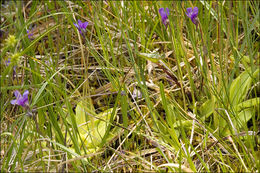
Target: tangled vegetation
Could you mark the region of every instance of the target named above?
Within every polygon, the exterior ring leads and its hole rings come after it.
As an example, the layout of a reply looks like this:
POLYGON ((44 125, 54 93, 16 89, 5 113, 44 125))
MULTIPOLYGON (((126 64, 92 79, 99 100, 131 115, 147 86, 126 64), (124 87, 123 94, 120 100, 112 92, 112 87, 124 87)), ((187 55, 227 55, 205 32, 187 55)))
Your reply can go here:
POLYGON ((1 172, 33 172, 37 171, 56 172, 176 172, 258 172, 260 168, 259 135, 259 105, 260 100, 259 63, 260 58, 259 1, 253 1, 150 1, 30 1, 2 1, 1 10, 1 92, 1 172))

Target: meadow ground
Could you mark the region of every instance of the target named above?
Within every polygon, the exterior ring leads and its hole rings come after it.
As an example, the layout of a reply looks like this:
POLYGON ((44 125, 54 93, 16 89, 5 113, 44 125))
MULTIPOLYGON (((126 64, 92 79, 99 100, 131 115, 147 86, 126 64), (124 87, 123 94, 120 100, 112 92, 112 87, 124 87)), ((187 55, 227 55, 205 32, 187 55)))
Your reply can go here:
POLYGON ((37 171, 56 172, 186 172, 260 172, 259 134, 260 127, 259 118, 260 87, 259 76, 260 35, 259 22, 259 1, 155 1, 30 1, 1 1, 1 62, 0 67, 1 101, 1 172, 33 172, 37 171))

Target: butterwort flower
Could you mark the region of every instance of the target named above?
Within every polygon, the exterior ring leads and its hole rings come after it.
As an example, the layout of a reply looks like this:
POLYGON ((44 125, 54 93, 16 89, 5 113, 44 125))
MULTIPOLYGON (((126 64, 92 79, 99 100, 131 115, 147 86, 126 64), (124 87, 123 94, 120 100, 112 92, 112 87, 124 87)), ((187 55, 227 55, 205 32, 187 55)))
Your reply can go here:
POLYGON ((8 60, 5 61, 6 66, 9 66, 11 62, 9 57, 8 60))
POLYGON ((198 17, 198 7, 194 7, 193 10, 191 7, 186 9, 187 10, 186 15, 190 18, 192 22, 196 25, 198 24, 197 15, 198 17))
POLYGON ((34 39, 32 38, 33 34, 29 32, 31 31, 27 30, 28 38, 30 39, 34 39))
POLYGON ((85 32, 87 25, 88 27, 88 22, 81 22, 81 20, 78 20, 78 25, 77 23, 73 23, 76 28, 78 29, 81 34, 83 34, 82 31, 85 32))
POLYGON ((11 104, 14 105, 19 105, 23 107, 25 107, 29 104, 28 100, 28 96, 29 92, 27 89, 23 94, 22 96, 19 91, 16 90, 14 93, 14 94, 16 98, 15 100, 11 100, 11 104))
POLYGON ((168 23, 167 25, 167 21, 169 14, 169 10, 167 7, 164 11, 164 8, 160 8, 159 10, 159 14, 160 13, 163 24, 167 27, 168 23))

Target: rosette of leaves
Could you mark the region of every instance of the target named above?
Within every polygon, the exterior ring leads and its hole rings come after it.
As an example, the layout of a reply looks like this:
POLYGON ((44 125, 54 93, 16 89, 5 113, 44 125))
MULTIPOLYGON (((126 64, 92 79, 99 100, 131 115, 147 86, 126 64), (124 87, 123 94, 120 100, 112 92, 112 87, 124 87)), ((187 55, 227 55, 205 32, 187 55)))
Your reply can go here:
POLYGON ((248 67, 248 69, 240 74, 237 78, 233 80, 229 87, 228 94, 224 94, 223 99, 214 96, 210 99, 205 102, 199 109, 202 120, 204 120, 214 113, 214 121, 215 127, 219 127, 221 133, 223 136, 232 134, 229 127, 234 127, 236 128, 231 130, 239 130, 242 128, 247 126, 247 122, 255 115, 259 107, 260 99, 259 97, 249 98, 248 96, 250 92, 252 87, 258 82, 259 76, 259 69, 252 71, 248 67), (227 116, 230 116, 231 122, 230 121, 227 116))
POLYGON ((115 128, 111 129, 111 125, 113 122, 116 116, 117 112, 117 110, 113 111, 113 108, 108 109, 98 114, 97 114, 91 109, 87 103, 88 102, 80 101, 77 105, 76 109, 76 113, 72 120, 71 118, 67 119, 71 122, 72 125, 74 120, 78 130, 78 137, 77 135, 79 145, 81 150, 85 150, 89 154, 94 152, 98 150, 101 145, 112 139, 117 133, 116 132, 117 128, 115 128))

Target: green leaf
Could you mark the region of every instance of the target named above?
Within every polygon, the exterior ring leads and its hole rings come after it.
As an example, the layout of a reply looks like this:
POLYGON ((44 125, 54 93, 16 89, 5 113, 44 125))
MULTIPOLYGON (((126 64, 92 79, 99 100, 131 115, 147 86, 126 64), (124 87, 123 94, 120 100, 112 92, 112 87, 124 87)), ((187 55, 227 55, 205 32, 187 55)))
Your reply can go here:
POLYGON ((207 118, 214 112, 215 106, 215 97, 213 96, 212 98, 203 103, 199 110, 200 114, 201 115, 203 120, 205 120, 205 118, 207 118))
POLYGON ((76 117, 75 117, 77 125, 79 126, 79 132, 83 134, 84 133, 87 131, 87 128, 84 124, 89 121, 93 124, 94 118, 92 118, 96 116, 95 109, 90 98, 88 98, 78 103, 75 112, 76 110, 76 117))
POLYGON ((157 121, 158 126, 160 134, 164 133, 162 134, 168 134, 168 130, 166 126, 165 127, 165 123, 164 125, 161 121, 157 121))
POLYGON ((161 59, 161 55, 157 52, 154 52, 150 53, 138 53, 139 56, 147 60, 149 60, 154 63, 156 63, 161 59))
POLYGON ((181 120, 174 123, 174 128, 181 127, 181 126, 185 128, 191 128, 192 126, 192 121, 194 120, 181 120), (181 123, 179 122, 182 121, 181 123))
MULTIPOLYGON (((76 110, 76 117, 75 117, 77 125, 78 125, 79 132, 82 134, 84 134, 88 130, 87 126, 83 125, 85 123, 90 119, 86 118, 88 117, 87 112, 89 112, 89 110, 86 102, 81 101, 81 102, 78 103, 75 112, 76 110)), ((94 114, 96 113, 92 112, 90 113, 96 115, 94 114)))
POLYGON ((259 98, 255 98, 244 101, 245 102, 240 103, 234 107, 234 110, 237 112, 239 112, 244 109, 252 107, 259 106, 260 104, 260 98, 258 97, 259 98))
POLYGON ((246 97, 246 95, 248 92, 251 86, 252 82, 252 77, 256 77, 257 74, 258 76, 259 70, 258 68, 253 74, 253 76, 250 75, 248 71, 245 71, 238 76, 232 83, 230 88, 230 92, 229 96, 231 101, 231 104, 235 106, 236 105, 243 101, 246 97))
MULTIPOLYGON (((113 108, 112 108, 98 114, 96 118, 92 117, 89 118, 94 118, 94 124, 89 126, 89 130, 87 134, 85 134, 86 138, 87 138, 86 143, 88 147, 94 148, 101 144, 103 138, 107 130, 110 130, 108 129, 109 121, 110 119, 112 114, 113 108)), ((85 125, 88 126, 88 125, 89 124, 85 125)), ((115 116, 114 117, 115 119, 115 116)))
POLYGON ((253 108, 250 108, 242 110, 239 114, 238 112, 238 115, 234 118, 234 122, 233 120, 235 126, 239 128, 243 127, 241 126, 246 126, 246 123, 251 119, 255 112, 255 109, 253 108))
MULTIPOLYGON (((76 108, 76 121, 79 129, 80 135, 80 136, 83 140, 87 148, 97 148, 101 143, 105 134, 108 129, 109 122, 112 114, 113 108, 107 110, 98 114, 96 114, 88 108, 88 103, 86 102, 80 101, 82 102, 79 102, 76 108)), ((115 117, 114 115, 113 119, 113 121, 115 117)))

